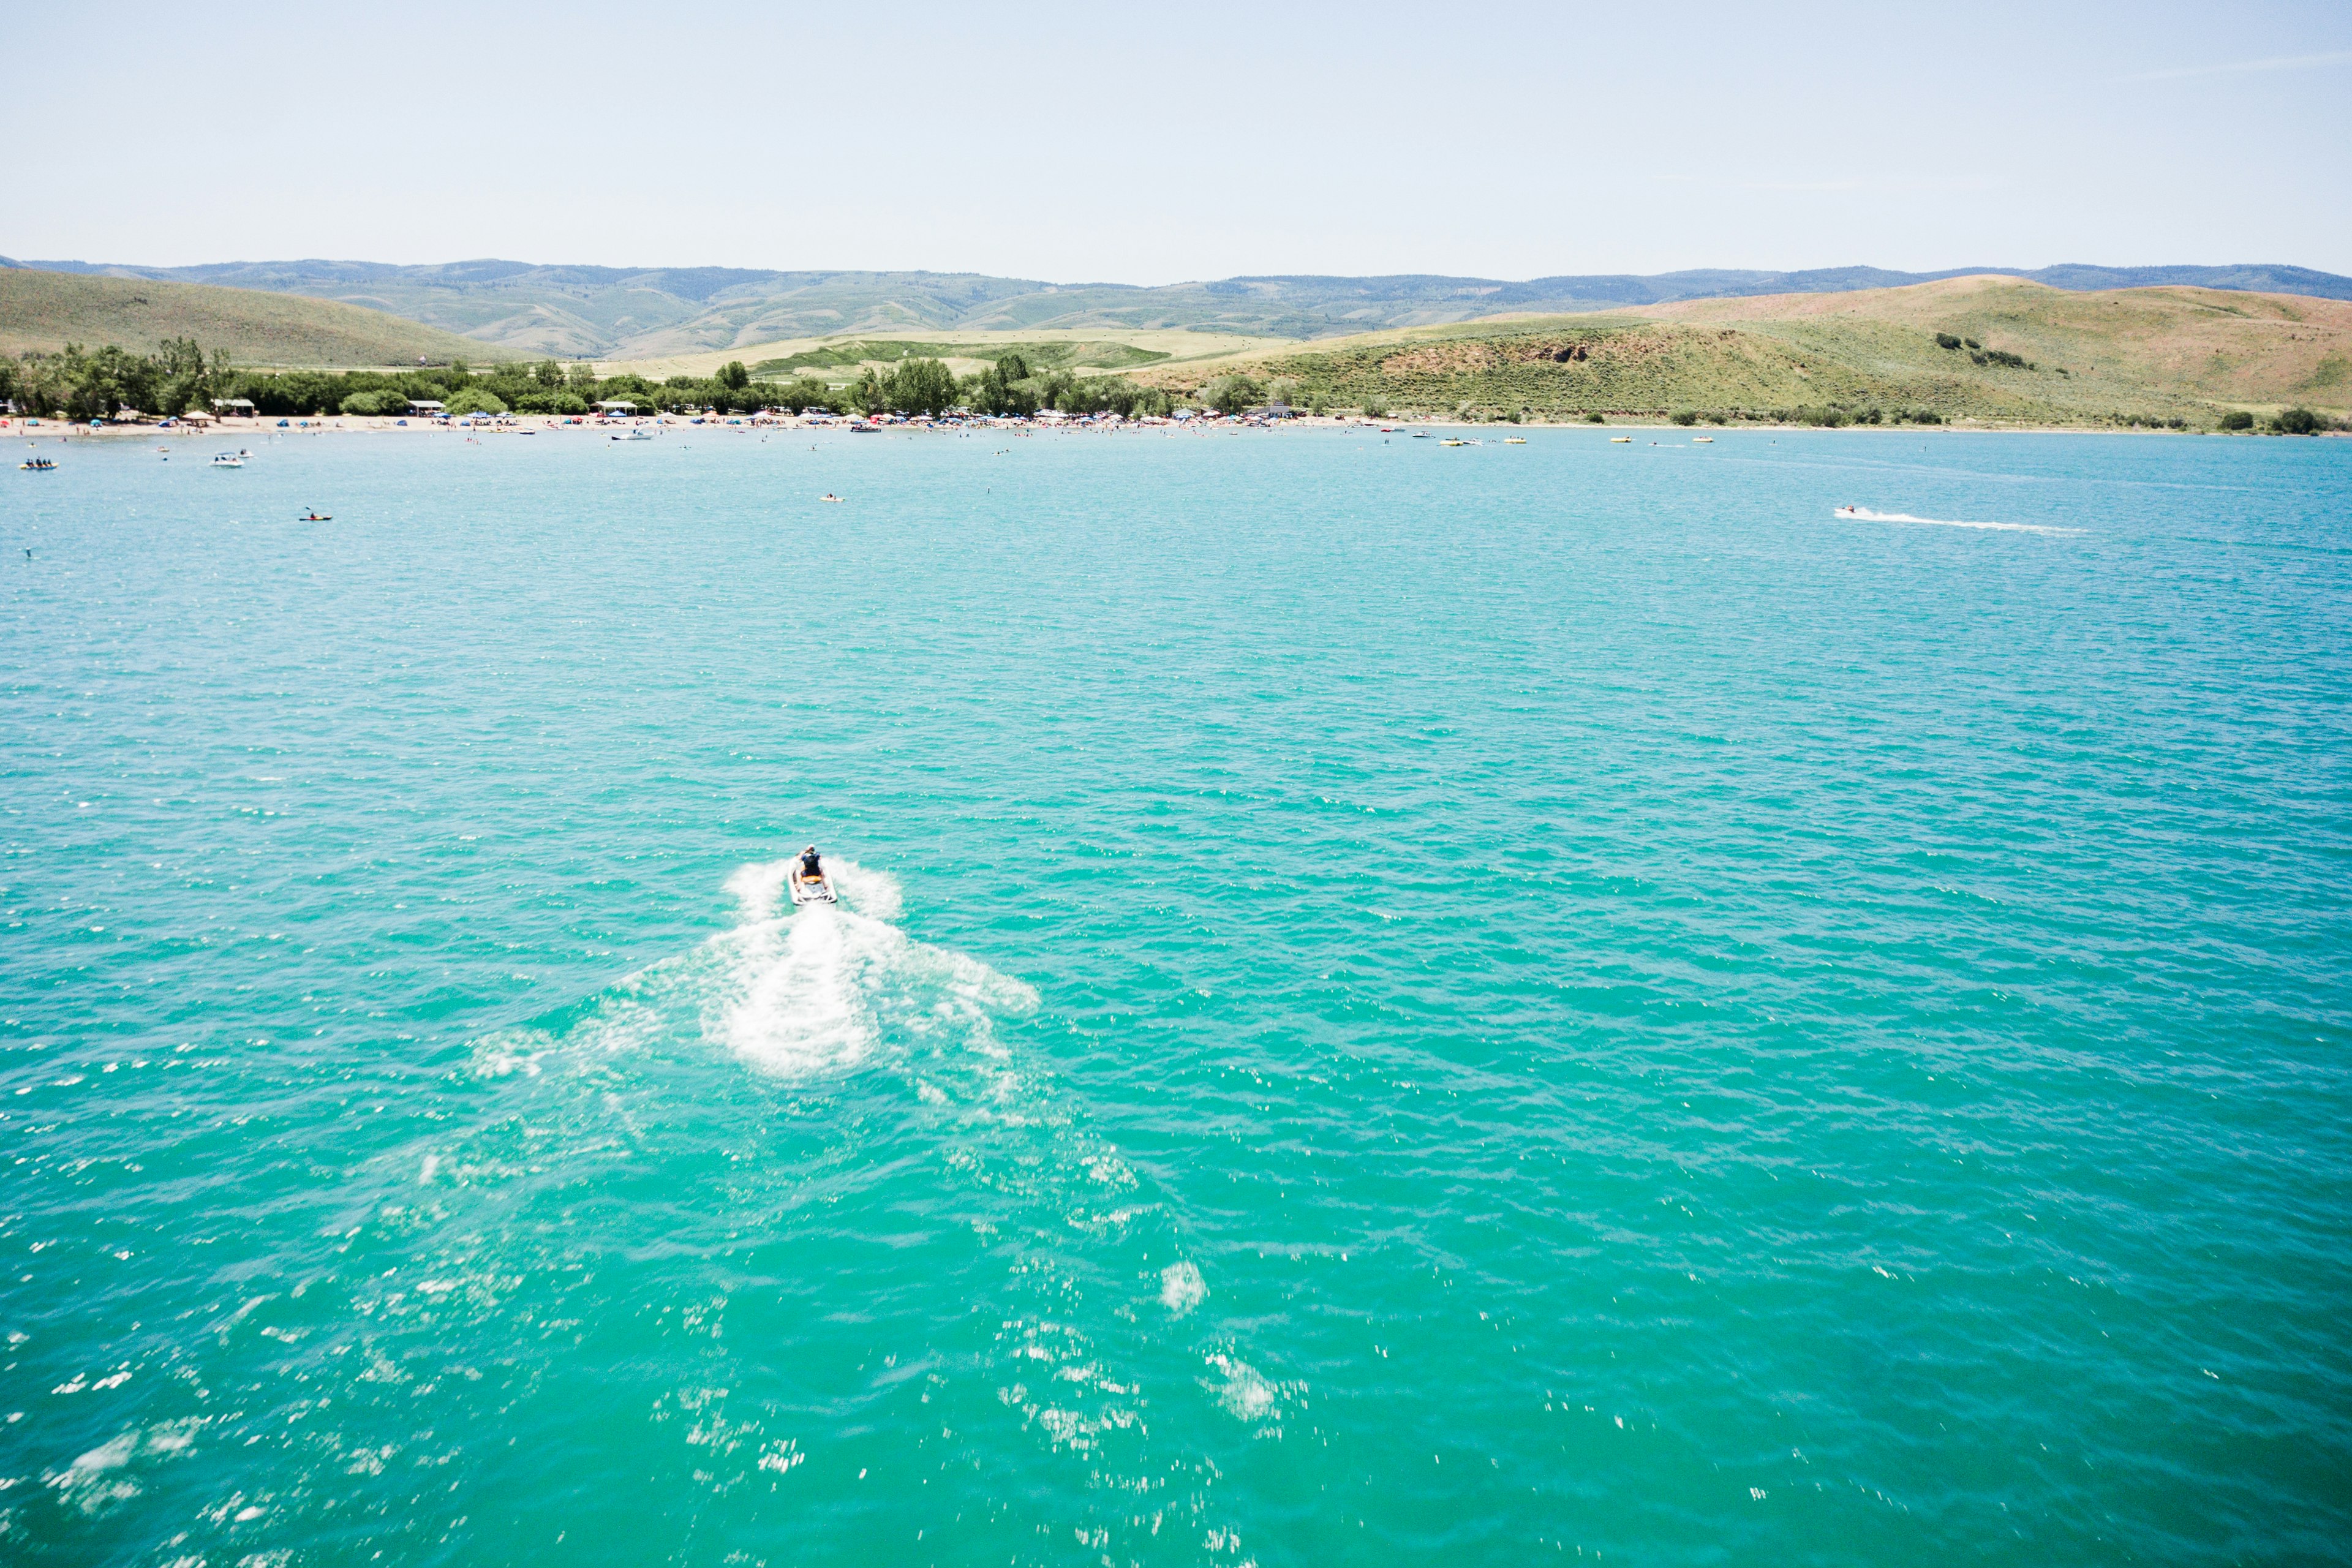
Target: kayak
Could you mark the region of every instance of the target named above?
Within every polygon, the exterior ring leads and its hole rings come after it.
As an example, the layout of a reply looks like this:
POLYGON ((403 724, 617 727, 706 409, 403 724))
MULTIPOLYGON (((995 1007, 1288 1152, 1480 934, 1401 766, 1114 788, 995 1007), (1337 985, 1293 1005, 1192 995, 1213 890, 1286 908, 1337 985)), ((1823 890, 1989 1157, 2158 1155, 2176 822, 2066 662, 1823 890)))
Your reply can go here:
POLYGON ((793 903, 797 906, 819 903, 837 903, 837 896, 828 872, 814 878, 804 877, 796 866, 787 880, 793 903))

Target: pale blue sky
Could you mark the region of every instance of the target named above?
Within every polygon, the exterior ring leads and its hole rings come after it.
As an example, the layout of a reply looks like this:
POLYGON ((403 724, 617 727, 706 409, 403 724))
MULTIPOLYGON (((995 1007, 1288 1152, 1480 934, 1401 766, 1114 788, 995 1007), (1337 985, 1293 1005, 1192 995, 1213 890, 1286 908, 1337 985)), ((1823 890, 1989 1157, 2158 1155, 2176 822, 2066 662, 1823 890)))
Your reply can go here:
POLYGON ((1871 5, 1235 6, 1182 4, 1022 14, 965 4, 751 8, 493 5, 399 7, 63 5, 20 8, 7 21, 11 136, 59 155, 22 161, 0 224, 0 255, 160 263, 315 256, 419 262, 489 256, 609 264, 963 269, 1063 280, 1158 282, 1251 272, 1440 272, 1508 277, 1681 268, 2275 261, 2352 273, 2352 5, 2308 4, 1871 5))

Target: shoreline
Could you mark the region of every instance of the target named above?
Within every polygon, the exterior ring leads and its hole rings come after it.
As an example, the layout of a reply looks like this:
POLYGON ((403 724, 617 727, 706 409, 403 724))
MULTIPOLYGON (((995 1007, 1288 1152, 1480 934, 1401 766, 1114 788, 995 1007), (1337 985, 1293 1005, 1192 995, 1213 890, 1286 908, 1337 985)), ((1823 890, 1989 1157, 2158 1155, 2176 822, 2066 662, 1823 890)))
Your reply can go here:
MULTIPOLYGON (((1402 418, 1381 421, 1330 416, 1300 416, 1278 421, 1069 418, 1047 421, 1005 417, 955 422, 907 419, 877 426, 885 434, 955 434, 986 430, 1010 436, 1153 433, 1172 436, 1307 430, 1400 433, 1408 429, 1490 432, 1498 439, 1529 431, 1667 433, 1716 437, 1741 433, 1985 435, 2072 435, 2143 437, 2264 437, 2273 432, 2033 424, 1850 424, 1840 426, 1761 423, 1685 426, 1671 422, 1480 422, 1442 418, 1402 418)), ((646 429, 656 438, 673 433, 764 435, 783 431, 851 433, 851 422, 841 416, 810 419, 796 416, 663 416, 634 420, 580 420, 565 416, 529 415, 477 422, 340 415, 215 420, 201 426, 152 423, 96 426, 57 419, 0 416, 0 441, 120 444, 144 439, 195 445, 237 437, 339 435, 441 435, 478 441, 487 436, 609 438, 632 428, 646 429)), ((2352 431, 2316 431, 2315 437, 2347 438, 2352 431)))

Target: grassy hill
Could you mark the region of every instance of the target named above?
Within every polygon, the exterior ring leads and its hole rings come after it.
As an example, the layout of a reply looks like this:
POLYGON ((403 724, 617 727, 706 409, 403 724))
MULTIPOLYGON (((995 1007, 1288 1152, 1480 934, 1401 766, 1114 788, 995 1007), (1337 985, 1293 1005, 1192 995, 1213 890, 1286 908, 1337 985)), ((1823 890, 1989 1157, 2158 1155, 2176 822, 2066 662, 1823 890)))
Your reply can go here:
MULTIPOLYGON (((1918 275, 1856 266, 1781 273, 1714 268, 1654 275, 1574 275, 1519 281, 1433 275, 1364 277, 1254 276, 1152 286, 1074 283, 933 272, 782 271, 717 268, 627 268, 485 260, 412 266, 329 260, 291 260, 155 268, 59 261, 29 264, 52 270, 305 295, 374 309, 530 354, 631 362, 680 360, 717 353, 751 361, 750 350, 778 342, 864 334, 1188 331, 1262 339, 1309 340, 1518 313, 1616 310, 1703 298, 1839 293, 1958 277, 1959 270, 1918 275)), ((2108 268, 2065 265, 2026 276, 2074 291, 2180 285, 2352 299, 2352 279, 2286 266, 2108 268)))
POLYGON ((1119 329, 1070 330, 1042 329, 1026 331, 916 331, 806 337, 632 361, 603 362, 608 374, 625 371, 658 379, 671 375, 711 375, 730 360, 742 360, 761 380, 789 380, 806 375, 838 384, 856 380, 866 366, 884 372, 908 357, 934 357, 946 361, 958 374, 974 374, 1010 353, 1019 353, 1034 370, 1065 370, 1092 375, 1293 346, 1297 340, 1218 334, 1178 329, 1139 330, 1119 329))
POLYGON ((1731 416, 1829 408, 1929 411, 1946 420, 2096 425, 2134 417, 2208 425, 2225 408, 2267 411, 2297 403, 2341 415, 2352 410, 2352 302, 2179 287, 2070 292, 2010 276, 1981 276, 1850 293, 1684 301, 1600 315, 1519 318, 1380 334, 1139 372, 1140 377, 1188 391, 1229 370, 1292 380, 1305 397, 1484 417, 1577 418, 1591 413, 1658 416, 1679 410, 1731 416))
POLYGON ((330 300, 198 284, 89 276, 22 268, 0 268, 0 353, 54 352, 70 342, 92 349, 110 343, 148 353, 167 338, 194 337, 205 350, 223 350, 236 363, 256 366, 341 367, 415 364, 420 356, 437 363, 463 358, 478 363, 515 358, 516 353, 373 310, 330 300))

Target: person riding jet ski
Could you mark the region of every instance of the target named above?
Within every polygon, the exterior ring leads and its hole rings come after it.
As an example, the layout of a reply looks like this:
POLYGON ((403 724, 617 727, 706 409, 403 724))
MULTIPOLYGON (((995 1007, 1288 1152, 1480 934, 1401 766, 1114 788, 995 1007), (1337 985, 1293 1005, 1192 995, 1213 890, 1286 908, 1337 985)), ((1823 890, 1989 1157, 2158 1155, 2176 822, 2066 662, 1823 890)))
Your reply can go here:
POLYGON ((837 902, 837 895, 814 845, 810 845, 801 854, 790 880, 790 892, 794 905, 837 902))

